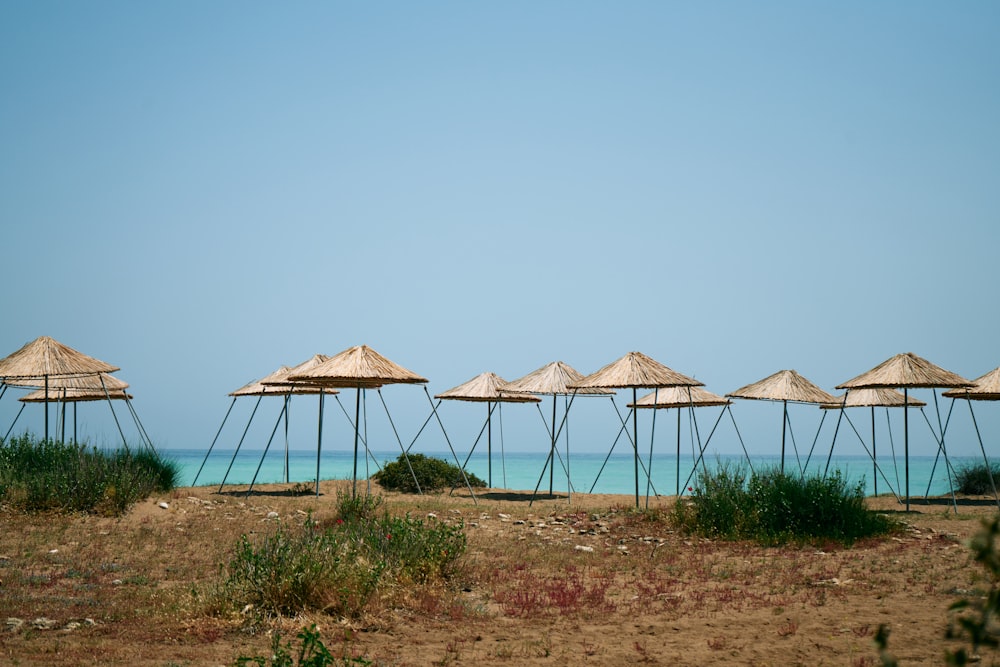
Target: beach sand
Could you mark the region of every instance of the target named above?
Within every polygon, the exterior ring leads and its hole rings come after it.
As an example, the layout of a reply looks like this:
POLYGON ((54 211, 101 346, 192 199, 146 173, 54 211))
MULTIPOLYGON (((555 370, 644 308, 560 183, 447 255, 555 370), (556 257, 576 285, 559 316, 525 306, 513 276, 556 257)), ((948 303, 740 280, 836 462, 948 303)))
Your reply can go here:
MULTIPOLYGON (((892 497, 870 499, 870 505, 907 523, 905 532, 847 548, 831 545, 773 548, 688 537, 627 510, 636 504, 632 496, 574 494, 531 500, 531 493, 491 490, 470 498, 468 492, 419 496, 384 493, 389 510, 430 521, 464 522, 469 549, 453 586, 394 592, 357 619, 339 619, 316 611, 276 624, 288 639, 313 622, 334 656, 368 660, 377 665, 488 664, 521 665, 613 664, 880 665, 873 637, 880 624, 890 626, 889 651, 904 665, 942 665, 945 649, 963 645, 945 639, 949 604, 988 586, 964 542, 997 507, 987 498, 960 498, 957 516, 946 499, 913 502, 910 514, 892 497)), ((350 487, 348 481, 321 482, 321 495, 292 495, 287 484, 263 486, 246 497, 244 488, 190 487, 142 502, 122 519, 81 516, 0 514, 0 618, 9 619, 0 633, 0 664, 225 665, 242 655, 267 655, 271 643, 266 628, 249 634, 238 619, 207 615, 203 598, 242 533, 255 537, 274 529, 274 524, 332 517, 336 494, 350 487)), ((651 507, 669 508, 674 498, 651 498, 651 507)))

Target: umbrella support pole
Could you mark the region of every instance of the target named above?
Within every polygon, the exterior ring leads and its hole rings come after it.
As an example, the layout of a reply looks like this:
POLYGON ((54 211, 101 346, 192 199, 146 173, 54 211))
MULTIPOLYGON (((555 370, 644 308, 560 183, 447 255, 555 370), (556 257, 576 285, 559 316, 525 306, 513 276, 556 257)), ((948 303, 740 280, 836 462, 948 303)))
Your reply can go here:
POLYGON ((13 421, 10 427, 6 433, 4 437, 2 442, 6 442, 10 434, 13 430, 21 414, 24 410, 27 404, 22 404, 13 421))
POLYGON ((980 446, 988 478, 989 478, 994 497, 997 503, 1000 510, 1000 497, 998 494, 990 463, 986 454, 980 431, 972 407, 972 399, 967 399, 971 416, 980 446))
POLYGON ((507 488, 505 457, 505 452, 503 430, 502 404, 498 403, 497 406, 500 423, 500 433, 501 455, 501 465, 504 488, 507 488))
MULTIPOLYGON (((356 388, 356 399, 355 418, 354 420, 355 426, 353 460, 353 473, 352 478, 353 482, 352 491, 352 498, 356 497, 357 493, 357 460, 359 440, 360 416, 360 406, 362 390, 360 386, 356 388)), ((366 455, 368 450, 367 445, 365 445, 366 455)))
MULTIPOLYGON (((424 387, 425 395, 432 409, 432 414, 436 419, 441 429, 450 450, 457 464, 459 462, 458 457, 452 445, 438 413, 435 405, 425 385, 424 387)), ((460 467, 459 469, 466 486, 475 504, 479 505, 475 494, 463 468, 460 467)), ((438 406, 442 402, 439 399, 438 406)))
MULTIPOLYGON (((654 410, 651 422, 650 446, 647 467, 647 481, 645 501, 645 506, 648 510, 650 492, 652 464, 655 435, 656 411, 654 410)), ((658 392, 658 388, 654 388, 654 402, 658 392)), ((678 439, 679 437, 679 430, 678 432, 678 439)))
POLYGON ((260 404, 262 397, 258 397, 257 401, 234 453, 221 483, 217 492, 221 492, 230 472, 241 447, 244 441, 253 419, 260 404))
MULTIPOLYGON (((935 458, 925 492, 925 501, 929 498, 930 489, 937 467, 939 461, 941 457, 941 451, 939 447, 935 452, 935 458)), ((953 412, 954 404, 954 399, 951 405, 943 427, 941 439, 943 440, 945 434, 950 424, 950 420, 953 412)), ((933 435, 937 436, 925 414, 925 420, 933 435)))
POLYGON ((104 381, 103 376, 98 375, 100 382, 116 425, 123 442, 124 447, 127 453, 129 449, 125 436, 113 406, 111 398, 104 381))
POLYGON ((890 481, 876 461, 873 452, 868 449, 867 444, 862 437, 858 429, 848 415, 844 412, 843 417, 851 427, 858 440, 865 452, 873 462, 876 473, 881 475, 883 479, 898 502, 902 500, 892 485, 890 481))
POLYGON ((325 393, 322 387, 320 387, 318 401, 317 441, 316 477, 315 480, 315 495, 319 498, 320 459, 321 461, 322 441, 323 428, 325 405, 325 393))
POLYGON ((793 428, 790 420, 790 416, 786 413, 785 417, 788 424, 788 432, 792 443, 797 465, 800 473, 800 477, 804 477, 804 470, 798 450, 793 428))
MULTIPOLYGON (((159 458, 154 446, 146 430, 140 420, 138 414, 129 398, 125 395, 124 400, 136 426, 138 432, 146 447, 159 458)), ((75 403, 74 406, 74 442, 76 438, 76 424, 75 403)))
POLYGON ((623 433, 630 437, 630 434, 627 433, 627 424, 623 422, 609 452, 600 468, 593 484, 588 493, 593 493, 595 487, 613 452, 623 433))
MULTIPOLYGON (((491 408, 487 415, 487 419, 483 424, 473 444, 465 458, 461 464, 461 468, 465 470, 478 444, 482 438, 482 435, 486 432, 489 421, 491 408)), ((457 479, 450 489, 449 495, 453 494, 458 485, 457 479)))
POLYGON ((192 486, 196 486, 198 478, 200 475, 207 460, 213 449, 236 402, 236 397, 234 397, 215 436, 195 476, 192 486))
MULTIPOLYGON (((806 459, 806 463, 804 469, 807 471, 813 454, 826 417, 827 411, 823 409, 820 423, 806 459)), ((831 451, 830 455, 832 458, 832 452, 836 439, 836 432, 831 447, 831 451)), ((837 426, 839 429, 839 420, 837 426)), ((840 408, 843 409, 843 404, 840 408)))
POLYGON ((267 454, 282 421, 282 418, 286 416, 287 403, 285 403, 275 423, 274 427, 263 452, 260 460, 254 475, 246 493, 246 497, 248 497, 252 491, 267 454))
MULTIPOLYGON (((340 399, 338 394, 333 394, 333 395, 352 430, 356 429, 355 428, 355 423, 354 421, 340 399)), ((365 445, 367 450, 366 439, 364 435, 359 435, 361 443, 365 445)), ((375 465, 378 465, 377 460, 375 465)), ((379 466, 380 470, 382 468, 379 466)))
MULTIPOLYGON (((725 405, 719 414, 706 440, 703 444, 699 444, 699 453, 697 458, 694 462, 692 469, 685 481, 684 485, 681 491, 681 495, 684 489, 688 488, 692 478, 697 470, 700 462, 704 467, 704 455, 718 426, 721 421, 724 414, 728 411, 735 427, 735 420, 732 416, 729 405, 725 405)), ((749 464, 749 456, 747 452, 746 456, 749 464)), ((738 428, 737 433, 739 437, 738 428)), ((741 444, 742 439, 740 435, 741 444)), ((746 450, 744 446, 745 454, 746 450)))
MULTIPOLYGON (((381 393, 381 389, 378 389, 377 392, 386 414, 388 420, 399 445, 400 449, 412 478, 417 488, 418 494, 423 495, 421 487, 413 469, 406 451, 402 443, 401 439, 393 421, 384 398, 381 393)), ((370 451, 365 443, 366 455, 370 455, 370 451)))
POLYGON ((680 459, 681 437, 680 431, 681 427, 681 412, 678 407, 677 412, 676 441, 675 479, 676 485, 675 495, 679 497, 680 495, 680 459))
POLYGON ((285 446, 284 457, 284 480, 286 484, 290 481, 289 458, 289 418, 291 394, 285 396, 284 405, 284 442, 285 446))
MULTIPOLYGON (((936 443, 937 449, 937 453, 943 457, 945 464, 945 469, 949 485, 949 489, 953 507, 956 514, 958 513, 957 500, 954 488, 954 479, 956 472, 947 454, 943 433, 940 437, 928 419, 923 409, 921 409, 921 413, 936 443)), ((930 481, 928 487, 928 493, 925 497, 925 501, 929 494, 930 481)))

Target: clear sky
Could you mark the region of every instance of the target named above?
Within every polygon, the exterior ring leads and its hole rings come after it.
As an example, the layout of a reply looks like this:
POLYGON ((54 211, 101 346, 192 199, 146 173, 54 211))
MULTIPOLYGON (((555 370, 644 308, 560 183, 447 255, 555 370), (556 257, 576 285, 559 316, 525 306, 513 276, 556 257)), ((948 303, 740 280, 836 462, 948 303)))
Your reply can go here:
MULTIPOLYGON (((227 393, 278 368, 363 343, 428 378, 435 394, 489 369, 511 380, 559 358, 586 374, 632 350, 640 350, 721 394, 790 367, 827 390, 897 353, 910 351, 972 379, 999 365, 996 261, 1000 222, 1000 10, 998 2, 293 2, 1 2, 0 6, 0 217, 2 232, 0 356, 43 334, 120 367, 153 440, 165 447, 207 447, 229 404, 227 393)), ((384 391, 404 440, 411 438, 429 410, 421 389, 394 386, 384 391)), ((752 446, 775 451, 781 409, 744 402, 733 408, 741 422, 767 421, 770 432, 752 446)), ((482 415, 474 406, 448 405, 444 418, 460 431, 482 415)), ((580 448, 605 449, 606 438, 577 431, 580 448)), ((3 431, 18 407, 10 392, 0 402, 3 431)), ((610 426, 613 412, 573 406, 610 426)))

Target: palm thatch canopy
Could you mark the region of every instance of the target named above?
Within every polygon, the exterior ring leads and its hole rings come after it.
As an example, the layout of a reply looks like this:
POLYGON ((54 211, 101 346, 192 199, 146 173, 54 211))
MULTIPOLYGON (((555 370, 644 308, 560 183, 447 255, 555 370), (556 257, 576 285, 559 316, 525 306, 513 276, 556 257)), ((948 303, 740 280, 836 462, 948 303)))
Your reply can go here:
POLYGON ((584 376, 572 367, 561 361, 554 361, 518 379, 508 383, 501 388, 504 392, 548 395, 581 394, 607 395, 615 392, 597 388, 588 388, 574 389, 571 385, 577 381, 582 380, 584 376))
POLYGON ((944 392, 943 396, 954 398, 960 398, 972 400, 987 400, 991 401, 1000 400, 1000 367, 999 367, 982 376, 973 380, 973 387, 969 388, 954 389, 944 392))
MULTIPOLYGON (((251 382, 232 392, 228 395, 235 397, 242 396, 256 396, 273 395, 277 396, 318 394, 322 388, 312 385, 292 384, 285 381, 291 370, 288 366, 282 366, 274 372, 256 381, 251 382)), ((335 390, 329 389, 324 393, 333 394, 339 393, 335 390)))
POLYGON ((912 353, 901 353, 887 360, 867 372, 837 386, 837 389, 883 388, 943 388, 972 387, 973 383, 963 377, 939 367, 912 353))
POLYGON ((830 394, 820 388, 793 370, 782 370, 761 380, 726 394, 727 397, 758 400, 764 400, 816 404, 826 404, 833 403, 837 400, 830 394))
POLYGON ((855 407, 904 407, 904 404, 913 407, 924 407, 926 402, 905 397, 901 392, 887 388, 865 388, 848 391, 846 395, 835 397, 835 403, 819 405, 821 409, 835 409, 855 407))
POLYGON ((308 370, 290 373, 287 378, 290 382, 300 382, 327 387, 337 387, 376 388, 386 384, 416 384, 428 382, 428 380, 391 361, 365 345, 350 347, 308 370))
POLYGON ((55 403, 70 403, 92 401, 117 400, 130 400, 135 397, 126 393, 123 388, 111 389, 109 386, 107 394, 103 389, 97 388, 59 388, 49 391, 47 395, 44 389, 34 391, 19 399, 23 403, 40 403, 44 402, 55 403))
MULTIPOLYGON (((105 387, 110 391, 126 389, 130 384, 114 376, 104 373, 84 376, 56 376, 48 379, 48 386, 50 390, 63 389, 73 389, 96 390, 102 392, 105 387)), ((31 378, 19 378, 4 380, 7 385, 18 387, 43 389, 47 380, 43 377, 33 377, 31 378)))
POLYGON ((290 386, 296 384, 288 379, 289 375, 296 374, 310 370, 329 359, 329 355, 317 354, 297 365, 292 367, 282 374, 278 371, 258 381, 262 384, 280 386, 290 386))
POLYGON ((723 406, 731 404, 730 400, 699 387, 682 387, 678 386, 659 389, 641 398, 634 403, 626 404, 630 408, 681 408, 690 406, 697 407, 723 406))
POLYGON ((9 378, 39 378, 67 376, 82 376, 113 372, 121 369, 82 353, 47 336, 42 336, 28 343, 18 350, 0 361, 0 378, 5 380, 9 378))
POLYGON ((689 386, 704 386, 701 382, 674 371, 641 352, 631 352, 586 377, 569 384, 570 388, 647 388, 689 386))
POLYGON ((451 389, 436 395, 435 398, 439 399, 460 400, 478 402, 517 402, 526 403, 533 402, 537 403, 542 400, 530 394, 518 394, 510 393, 500 389, 508 383, 493 372, 484 372, 468 381, 451 389))

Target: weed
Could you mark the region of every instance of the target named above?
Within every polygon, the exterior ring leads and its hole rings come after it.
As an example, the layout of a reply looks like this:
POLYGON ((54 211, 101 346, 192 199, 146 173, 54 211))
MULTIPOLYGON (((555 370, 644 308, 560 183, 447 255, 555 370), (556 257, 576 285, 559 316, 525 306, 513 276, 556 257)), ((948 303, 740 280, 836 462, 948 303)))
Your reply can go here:
POLYGON ((271 655, 269 659, 262 656, 247 657, 243 656, 236 659, 235 664, 239 667, 246 667, 251 664, 260 667, 325 667, 336 664, 347 665, 372 665, 370 661, 364 658, 344 656, 339 661, 333 656, 321 640, 319 632, 314 624, 307 628, 303 628, 296 637, 301 641, 297 654, 294 651, 291 642, 281 643, 281 636, 280 632, 275 632, 272 640, 271 655))
POLYGON ((0 499, 23 511, 74 511, 116 516, 124 514, 133 504, 155 492, 167 492, 175 487, 179 477, 179 467, 150 450, 103 450, 85 445, 47 440, 38 440, 28 434, 10 439, 0 450, 0 499))
POLYGON ((958 468, 955 472, 955 483, 957 492, 970 495, 981 495, 992 494, 997 480, 1000 480, 1000 463, 991 461, 988 467, 985 462, 978 464, 968 464, 958 468))
POLYGON ((887 533, 894 529, 894 525, 884 516, 868 510, 864 503, 863 482, 850 489, 838 470, 828 477, 790 475, 775 469, 756 471, 748 477, 744 467, 721 462, 713 472, 700 472, 698 484, 690 500, 676 503, 672 515, 675 525, 688 532, 727 539, 751 539, 766 545, 811 541, 832 541, 848 544, 865 537, 887 533))
POLYGON ((465 550, 466 542, 461 525, 427 524, 409 517, 397 517, 377 512, 382 500, 365 496, 353 497, 340 496, 337 519, 320 524, 308 516, 300 528, 288 528, 279 524, 273 533, 252 540, 244 534, 239 540, 219 592, 222 608, 233 607, 253 611, 256 617, 293 614, 305 609, 315 609, 351 617, 358 616, 378 589, 397 582, 425 583, 436 578, 447 579, 465 550))

